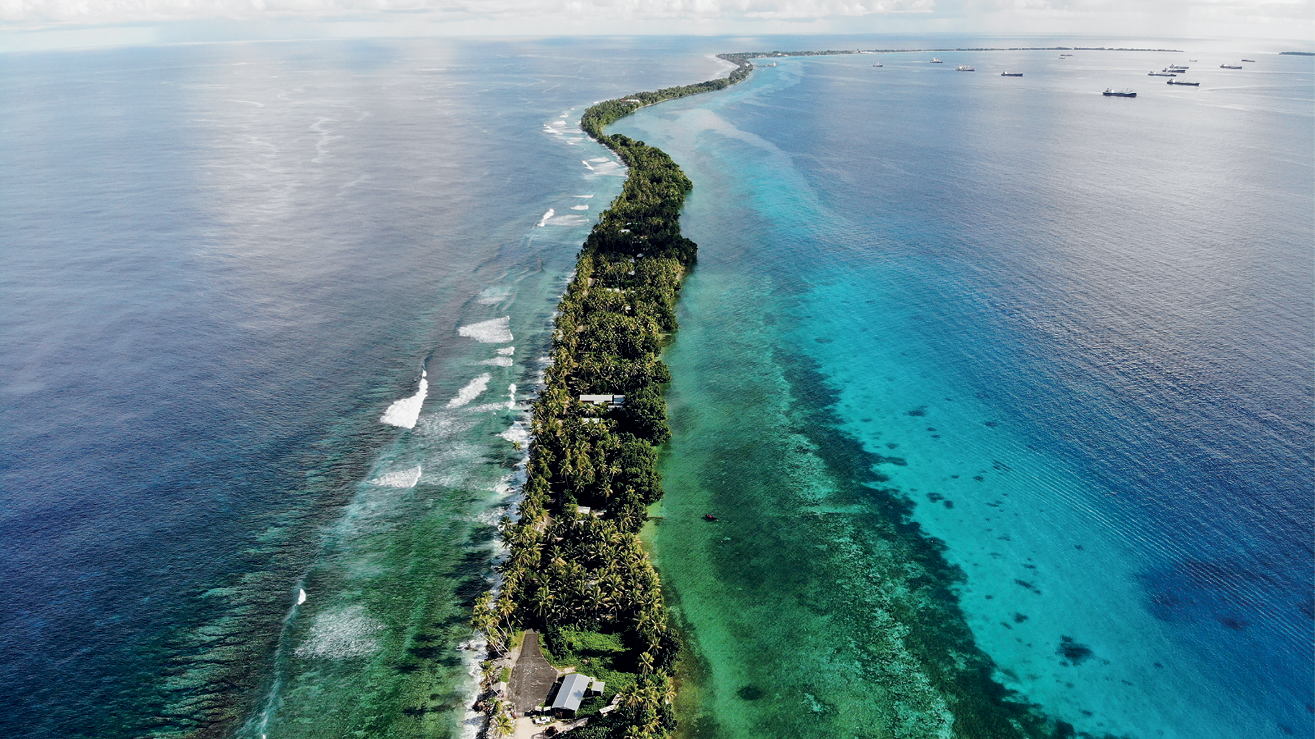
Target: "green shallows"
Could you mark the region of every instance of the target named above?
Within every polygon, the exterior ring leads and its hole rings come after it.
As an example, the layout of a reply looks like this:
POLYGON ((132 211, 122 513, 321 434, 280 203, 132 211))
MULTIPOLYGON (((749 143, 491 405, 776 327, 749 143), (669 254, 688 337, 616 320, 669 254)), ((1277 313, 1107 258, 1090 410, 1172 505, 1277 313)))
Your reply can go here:
POLYGON ((674 378, 669 398, 674 436, 661 465, 668 494, 656 540, 658 565, 690 646, 685 662, 680 734, 687 737, 997 737, 1050 735, 1064 729, 1035 714, 991 680, 992 663, 976 649, 954 595, 962 574, 942 559, 940 545, 907 520, 912 504, 872 471, 879 461, 837 430, 824 381, 806 361, 793 354, 769 317, 774 307, 755 278, 710 267, 689 279, 682 335, 667 355, 674 378), (719 328, 737 326, 731 340, 719 328))

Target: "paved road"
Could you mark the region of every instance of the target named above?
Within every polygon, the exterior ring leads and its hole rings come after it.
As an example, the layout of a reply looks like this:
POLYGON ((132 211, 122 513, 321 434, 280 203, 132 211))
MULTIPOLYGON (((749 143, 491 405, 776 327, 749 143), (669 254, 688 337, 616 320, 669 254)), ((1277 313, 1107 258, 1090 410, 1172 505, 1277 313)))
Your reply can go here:
POLYGON ((539 633, 528 630, 525 634, 519 657, 514 667, 508 688, 509 700, 517 713, 521 715, 537 706, 544 704, 548 695, 558 676, 557 670, 549 664, 542 655, 539 645, 539 633))

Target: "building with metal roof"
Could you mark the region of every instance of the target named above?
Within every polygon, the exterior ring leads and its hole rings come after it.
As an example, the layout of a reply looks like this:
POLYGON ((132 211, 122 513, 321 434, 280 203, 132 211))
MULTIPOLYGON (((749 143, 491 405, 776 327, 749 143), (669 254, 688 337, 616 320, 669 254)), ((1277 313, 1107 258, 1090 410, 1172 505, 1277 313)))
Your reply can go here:
POLYGON ((559 717, 573 716, 579 707, 593 681, 590 677, 575 673, 564 676, 551 707, 552 712, 559 717))
POLYGON ((609 408, 617 408, 623 406, 625 401, 625 395, 613 395, 585 394, 578 397, 582 403, 598 405, 605 405, 609 408))

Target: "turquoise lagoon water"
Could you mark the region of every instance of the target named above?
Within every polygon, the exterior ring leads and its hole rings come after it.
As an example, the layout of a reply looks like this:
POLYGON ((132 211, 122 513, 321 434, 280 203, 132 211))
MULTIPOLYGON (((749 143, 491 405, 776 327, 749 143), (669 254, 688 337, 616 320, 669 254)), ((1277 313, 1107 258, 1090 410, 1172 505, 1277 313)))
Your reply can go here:
POLYGON ((671 348, 673 440, 663 460, 667 499, 655 536, 660 569, 692 643, 682 735, 694 737, 1064 735, 1226 738, 1312 736, 1311 418, 1313 121, 1311 61, 1266 55, 1238 76, 1213 68, 1238 53, 1199 56, 1199 89, 1146 84, 1145 72, 1190 56, 1132 53, 975 52, 880 57, 784 59, 732 90, 645 110, 615 128, 671 152, 696 183, 683 221, 701 256, 682 298, 681 332, 671 348), (1106 87, 1138 89, 1136 100, 1103 98, 1106 87))

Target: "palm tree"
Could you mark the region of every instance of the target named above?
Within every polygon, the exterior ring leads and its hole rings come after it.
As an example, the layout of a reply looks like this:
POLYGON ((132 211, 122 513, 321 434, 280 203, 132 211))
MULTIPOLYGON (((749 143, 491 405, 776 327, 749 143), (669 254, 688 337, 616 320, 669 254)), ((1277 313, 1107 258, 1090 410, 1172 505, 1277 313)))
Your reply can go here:
POLYGON ((555 600, 554 596, 547 583, 543 583, 535 593, 531 602, 531 606, 535 614, 544 619, 554 612, 555 600))
POLYGON ((650 651, 646 651, 639 655, 638 661, 641 671, 641 673, 646 675, 652 672, 654 668, 654 659, 653 655, 650 651))
POLYGON ((509 737, 513 735, 515 731, 515 725, 513 720, 505 713, 499 711, 490 719, 490 728, 494 736, 503 737, 509 737))
POLYGON ((662 701, 668 704, 674 704, 676 697, 676 690, 675 683, 665 674, 660 673, 654 677, 659 678, 658 688, 662 701))

